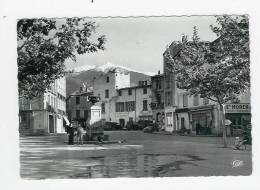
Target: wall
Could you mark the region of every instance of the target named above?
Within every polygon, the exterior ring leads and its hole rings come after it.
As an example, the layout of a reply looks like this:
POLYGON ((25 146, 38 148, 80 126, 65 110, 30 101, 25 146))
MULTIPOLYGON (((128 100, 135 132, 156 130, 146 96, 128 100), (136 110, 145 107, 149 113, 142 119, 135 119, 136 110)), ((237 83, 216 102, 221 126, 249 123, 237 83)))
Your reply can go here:
POLYGON ((80 117, 84 118, 84 110, 88 110, 89 113, 90 108, 92 105, 92 103, 88 101, 88 96, 82 95, 84 96, 77 95, 79 96, 70 96, 70 97, 67 102, 68 105, 67 106, 69 115, 71 118, 72 119, 76 118, 76 110, 80 110, 80 117), (79 97, 80 99, 80 103, 78 104, 76 104, 76 97, 79 97))
MULTIPOLYGON (((117 71, 113 72, 109 72, 100 76, 95 79, 93 83, 93 87, 94 95, 96 96, 100 96, 101 99, 102 100, 95 105, 101 106, 102 103, 104 103, 106 112, 102 114, 102 119, 106 120, 107 121, 112 121, 113 113, 111 116, 111 111, 115 110, 115 105, 113 105, 114 100, 117 96, 117 89, 120 88, 129 87, 130 85, 130 75, 131 74, 122 72, 117 71), (109 98, 105 98, 105 90, 108 89, 109 91, 109 98), (109 77, 109 82, 107 82, 107 77, 109 77)), ((113 120, 115 120, 114 117, 113 120)))
MULTIPOLYGON (((47 92, 40 96, 28 102, 29 101, 25 101, 21 100, 24 98, 19 98, 19 109, 22 110, 31 110, 32 114, 31 113, 30 124, 33 126, 29 129, 33 133, 48 133, 49 131, 49 115, 53 115, 54 121, 55 132, 62 132, 63 128, 63 121, 61 117, 61 119, 57 119, 57 111, 62 110, 64 114, 66 111, 66 104, 65 100, 66 92, 66 85, 65 78, 61 78, 61 79, 56 80, 47 91, 47 92), (58 93, 63 96, 62 100, 59 100, 58 93), (27 104, 27 106, 23 105, 24 102, 27 104), (52 110, 48 110, 51 106, 52 110)), ((21 127, 24 124, 20 123, 21 127)))
POLYGON ((107 117, 101 117, 107 121, 111 121, 119 123, 119 119, 123 119, 125 120, 125 124, 128 122, 130 117, 133 118, 133 121, 138 121, 140 115, 143 116, 148 116, 148 115, 152 116, 152 111, 149 104, 151 103, 151 87, 147 85, 147 94, 143 94, 143 87, 133 87, 129 88, 121 89, 121 96, 116 96, 110 99, 110 101, 106 103, 106 113, 107 117), (131 101, 135 101, 136 103, 135 102, 136 111, 132 111, 116 112, 116 102, 128 102, 131 101), (147 100, 147 106, 148 110, 147 111, 143 111, 143 100, 147 100), (128 90, 131 89, 132 91, 132 95, 128 95, 128 90))

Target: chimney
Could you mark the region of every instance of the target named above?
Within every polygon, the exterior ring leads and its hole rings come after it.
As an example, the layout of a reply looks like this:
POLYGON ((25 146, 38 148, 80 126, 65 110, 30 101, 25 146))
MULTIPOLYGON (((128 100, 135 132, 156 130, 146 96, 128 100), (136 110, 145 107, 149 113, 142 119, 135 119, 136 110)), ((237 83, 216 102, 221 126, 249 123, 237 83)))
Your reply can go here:
POLYGON ((158 70, 158 75, 160 75, 160 70, 158 70))
POLYGON ((83 87, 80 87, 80 92, 84 91, 83 90, 83 87))

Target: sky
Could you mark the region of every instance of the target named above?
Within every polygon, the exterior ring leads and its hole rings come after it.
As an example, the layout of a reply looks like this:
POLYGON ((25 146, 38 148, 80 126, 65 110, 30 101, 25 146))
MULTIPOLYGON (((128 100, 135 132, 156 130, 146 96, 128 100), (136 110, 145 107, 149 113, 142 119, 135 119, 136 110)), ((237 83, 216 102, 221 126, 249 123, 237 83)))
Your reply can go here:
POLYGON ((73 63, 69 60, 66 65, 69 69, 85 65, 94 65, 99 66, 109 62, 113 64, 124 66, 142 72, 150 72, 157 73, 160 69, 162 72, 163 63, 163 59, 162 55, 168 45, 170 45, 172 41, 181 40, 182 34, 192 36, 194 26, 198 27, 198 33, 201 39, 207 41, 213 41, 217 36, 211 31, 210 26, 212 24, 216 25, 216 20, 214 16, 184 16, 180 17, 138 17, 122 18, 118 17, 114 18, 90 18, 90 20, 95 21, 99 26, 96 34, 105 35, 107 40, 105 46, 105 50, 94 53, 77 56, 77 62, 73 63))

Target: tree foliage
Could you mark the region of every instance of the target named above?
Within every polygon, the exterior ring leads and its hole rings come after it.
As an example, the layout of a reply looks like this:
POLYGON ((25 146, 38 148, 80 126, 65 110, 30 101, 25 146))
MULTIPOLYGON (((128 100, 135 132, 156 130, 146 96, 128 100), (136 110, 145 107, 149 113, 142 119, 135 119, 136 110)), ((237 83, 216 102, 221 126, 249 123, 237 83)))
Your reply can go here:
POLYGON ((94 22, 87 21, 81 18, 75 18, 61 19, 57 20, 53 19, 39 18, 41 19, 20 19, 17 23, 17 31, 18 75, 18 80, 19 94, 30 98, 35 97, 45 92, 55 80, 65 75, 66 73, 66 69, 64 64, 66 59, 76 60, 76 55, 95 52, 99 50, 104 50, 105 36, 99 36, 95 35, 97 26, 94 22))
POLYGON ((217 25, 211 27, 212 31, 216 34, 217 38, 214 42, 205 42, 201 41, 198 35, 197 29, 195 26, 191 42, 189 41, 187 36, 183 36, 182 41, 178 42, 174 42, 173 47, 176 45, 181 45, 181 49, 177 55, 172 56, 169 49, 166 54, 167 68, 176 74, 177 84, 178 88, 188 90, 190 94, 199 94, 203 97, 206 97, 222 105, 230 101, 237 101, 238 95, 248 90, 250 86, 249 34, 249 22, 247 16, 218 16, 216 19, 217 25))

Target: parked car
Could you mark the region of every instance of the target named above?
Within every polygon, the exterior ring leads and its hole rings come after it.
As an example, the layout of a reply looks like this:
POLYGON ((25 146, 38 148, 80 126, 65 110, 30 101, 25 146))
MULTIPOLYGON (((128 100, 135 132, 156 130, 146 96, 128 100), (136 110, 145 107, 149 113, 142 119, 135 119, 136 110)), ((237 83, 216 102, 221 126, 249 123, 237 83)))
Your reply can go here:
POLYGON ((122 126, 115 122, 105 122, 104 130, 108 131, 113 130, 122 130, 122 126))
POLYGON ((140 130, 142 130, 146 127, 150 125, 152 125, 152 121, 148 120, 139 120, 137 123, 139 131, 140 130))
POLYGON ((143 129, 143 132, 147 133, 151 133, 155 131, 159 131, 158 125, 154 124, 152 124, 148 126, 143 129))
POLYGON ((138 130, 138 124, 137 123, 132 121, 128 121, 126 125, 126 129, 129 130, 138 130))

